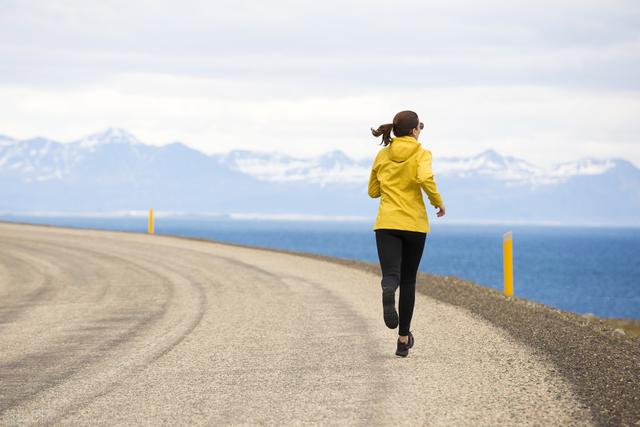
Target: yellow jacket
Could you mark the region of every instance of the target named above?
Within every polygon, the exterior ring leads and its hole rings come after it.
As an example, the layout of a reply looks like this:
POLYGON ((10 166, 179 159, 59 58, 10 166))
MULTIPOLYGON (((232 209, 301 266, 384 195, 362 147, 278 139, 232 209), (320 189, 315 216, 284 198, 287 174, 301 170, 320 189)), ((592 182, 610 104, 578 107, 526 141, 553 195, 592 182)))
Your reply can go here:
POLYGON ((394 137, 390 144, 379 151, 373 163, 368 186, 368 193, 370 197, 375 198, 380 197, 380 205, 373 230, 384 228, 424 232, 428 232, 430 228, 421 189, 425 191, 431 204, 435 207, 442 205, 443 201, 437 189, 432 168, 432 156, 429 150, 422 148, 421 144, 412 136, 394 137))

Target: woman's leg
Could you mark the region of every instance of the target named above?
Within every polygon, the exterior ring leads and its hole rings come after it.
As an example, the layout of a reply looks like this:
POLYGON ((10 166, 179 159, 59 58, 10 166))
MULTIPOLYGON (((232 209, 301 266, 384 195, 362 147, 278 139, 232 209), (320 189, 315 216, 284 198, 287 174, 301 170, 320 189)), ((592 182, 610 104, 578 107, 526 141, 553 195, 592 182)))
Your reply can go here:
POLYGON ((425 244, 426 237, 426 233, 412 232, 406 231, 403 236, 401 272, 399 303, 399 336, 407 336, 409 332, 414 308, 415 298, 415 285, 417 273, 425 244))
POLYGON ((394 329, 398 327, 398 315, 395 304, 395 293, 400 283, 402 247, 402 239, 395 230, 379 229, 376 232, 376 240, 379 258, 383 277, 381 282, 382 292, 383 317, 387 328, 394 329))
POLYGON ((379 259, 382 273, 382 282, 381 280, 382 289, 390 289, 394 291, 398 288, 401 278, 401 266, 403 246, 403 241, 397 234, 395 230, 381 229, 375 230, 377 249, 379 259))

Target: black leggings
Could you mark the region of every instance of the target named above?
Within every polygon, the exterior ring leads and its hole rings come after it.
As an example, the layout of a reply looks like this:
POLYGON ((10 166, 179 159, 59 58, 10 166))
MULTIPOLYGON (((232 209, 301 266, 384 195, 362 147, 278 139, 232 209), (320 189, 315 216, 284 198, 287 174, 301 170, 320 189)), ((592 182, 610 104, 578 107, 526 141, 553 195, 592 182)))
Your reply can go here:
POLYGON ((400 292, 398 308, 399 322, 399 335, 404 336, 408 335, 414 307, 415 297, 415 287, 416 277, 426 240, 426 233, 405 230, 389 229, 375 229, 377 249, 383 277, 381 282, 382 288, 395 290, 400 286, 400 292))

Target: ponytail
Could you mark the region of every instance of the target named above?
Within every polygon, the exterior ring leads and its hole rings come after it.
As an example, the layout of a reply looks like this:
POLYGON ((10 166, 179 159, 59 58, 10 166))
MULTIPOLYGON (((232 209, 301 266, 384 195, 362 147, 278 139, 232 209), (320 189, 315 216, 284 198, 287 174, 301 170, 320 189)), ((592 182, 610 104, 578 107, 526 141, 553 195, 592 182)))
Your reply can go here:
POLYGON ((386 146, 391 142, 391 132, 394 126, 392 123, 388 123, 390 124, 384 124, 380 126, 376 129, 371 128, 371 129, 373 136, 377 137, 382 136, 382 143, 385 147, 386 146))

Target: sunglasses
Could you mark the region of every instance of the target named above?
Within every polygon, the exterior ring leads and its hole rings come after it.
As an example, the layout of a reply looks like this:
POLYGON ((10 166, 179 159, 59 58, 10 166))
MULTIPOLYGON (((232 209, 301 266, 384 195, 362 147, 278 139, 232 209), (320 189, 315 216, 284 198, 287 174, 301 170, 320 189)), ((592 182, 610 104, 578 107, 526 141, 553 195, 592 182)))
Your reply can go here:
POLYGON ((419 129, 422 130, 424 129, 424 125, 421 121, 419 124, 419 129))

